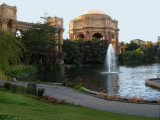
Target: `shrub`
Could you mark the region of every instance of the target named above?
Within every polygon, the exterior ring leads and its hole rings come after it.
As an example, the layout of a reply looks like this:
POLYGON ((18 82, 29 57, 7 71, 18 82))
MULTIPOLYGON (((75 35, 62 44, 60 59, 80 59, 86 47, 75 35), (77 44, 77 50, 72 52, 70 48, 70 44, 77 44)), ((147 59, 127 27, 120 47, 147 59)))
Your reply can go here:
POLYGON ((16 93, 17 91, 17 87, 19 86, 15 85, 11 85, 11 89, 13 93, 16 93))
POLYGON ((63 102, 61 101, 56 101, 56 104, 61 104, 63 102))
POLYGON ((133 98, 129 97, 128 100, 130 102, 132 102, 133 98))
POLYGON ((30 94, 35 95, 36 93, 35 88, 31 87, 32 86, 27 86, 25 90, 26 95, 27 94, 30 94))
POLYGON ((82 87, 80 85, 76 85, 72 87, 75 89, 80 89, 82 87))
POLYGON ((7 82, 5 82, 4 87, 5 88, 8 90, 12 89, 11 88, 11 83, 7 82))
POLYGON ((54 97, 50 99, 46 102, 51 103, 55 103, 56 101, 56 97, 55 99, 54 97))
POLYGON ((124 100, 124 98, 123 97, 119 97, 120 100, 124 100))
POLYGON ((102 97, 106 97, 107 95, 101 92, 100 91, 97 95, 97 96, 102 97))
POLYGON ((45 102, 45 99, 43 98, 40 100, 43 102, 45 102))
POLYGON ((138 100, 136 96, 135 96, 132 98, 133 102, 137 102, 138 100))
POLYGON ((87 91, 82 88, 79 88, 78 90, 85 93, 89 93, 87 91))
POLYGON ((44 91, 43 87, 42 89, 38 89, 37 95, 41 97, 42 96, 43 96, 44 91))
POLYGON ((118 100, 119 96, 117 95, 113 95, 113 98, 117 100, 118 100))
POLYGON ((143 98, 139 98, 139 101, 142 102, 145 100, 143 98))
POLYGON ((24 92, 25 94, 25 87, 23 86, 17 86, 17 93, 23 94, 24 92))
POLYGON ((68 103, 64 100, 62 100, 61 102, 62 104, 66 104, 68 103))
POLYGON ((42 99, 38 96, 36 96, 36 99, 38 100, 42 99))
POLYGON ((45 100, 49 100, 49 96, 44 96, 44 98, 45 100))
POLYGON ((109 99, 113 99, 115 97, 112 95, 108 95, 107 98, 109 99))
POLYGON ((63 86, 67 86, 67 82, 64 81, 62 84, 63 86))
POLYGON ((11 68, 8 70, 6 70, 6 75, 7 75, 13 78, 13 77, 18 78, 26 74, 27 73, 34 72, 32 71, 37 71, 37 68, 33 66, 32 66, 19 65, 15 66, 11 68))

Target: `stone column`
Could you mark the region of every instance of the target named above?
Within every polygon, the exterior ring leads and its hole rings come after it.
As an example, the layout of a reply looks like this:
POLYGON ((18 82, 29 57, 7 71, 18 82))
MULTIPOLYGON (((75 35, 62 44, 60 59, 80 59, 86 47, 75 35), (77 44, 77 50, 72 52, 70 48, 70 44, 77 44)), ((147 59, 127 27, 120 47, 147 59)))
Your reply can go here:
POLYGON ((117 32, 116 37, 116 51, 119 52, 119 36, 117 32))
POLYGON ((89 35, 89 39, 93 38, 92 37, 92 33, 90 31, 89 35))
POLYGON ((88 39, 88 35, 86 31, 84 34, 84 40, 87 41, 88 39))
POLYGON ((7 23, 8 25, 7 20, 2 20, 2 29, 3 31, 7 31, 7 23))
POLYGON ((109 40, 108 37, 108 33, 106 33, 106 38, 104 39, 109 40))

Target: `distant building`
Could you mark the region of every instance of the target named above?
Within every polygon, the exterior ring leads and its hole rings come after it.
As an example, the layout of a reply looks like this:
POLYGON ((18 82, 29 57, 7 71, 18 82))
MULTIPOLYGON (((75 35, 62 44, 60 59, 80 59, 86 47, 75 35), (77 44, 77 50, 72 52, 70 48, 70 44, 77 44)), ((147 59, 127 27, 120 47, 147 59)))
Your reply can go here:
POLYGON ((133 42, 139 45, 143 45, 143 42, 145 41, 138 39, 134 39, 130 41, 133 42))
POLYGON ((94 37, 98 39, 98 40, 105 39, 109 40, 109 44, 110 43, 113 45, 114 51, 119 51, 119 33, 118 22, 117 20, 113 20, 110 16, 106 15, 107 14, 100 10, 88 10, 82 15, 77 17, 73 20, 70 21, 69 30, 69 36, 71 40, 77 39, 81 39, 86 41, 87 40, 94 37))
MULTIPOLYGON (((1 5, 0 6, 0 30, 2 30, 12 32, 16 32, 16 30, 27 30, 31 28, 33 24, 34 23, 30 23, 19 21, 17 19, 17 7, 15 6, 10 6, 4 3, 1 5)), ((63 43, 63 34, 64 30, 63 25, 63 18, 53 17, 55 18, 47 18, 47 22, 50 22, 53 27, 54 25, 57 29, 57 33, 56 35, 58 39, 57 41, 58 45, 56 49, 58 52, 59 54, 61 51, 61 46, 63 43)))

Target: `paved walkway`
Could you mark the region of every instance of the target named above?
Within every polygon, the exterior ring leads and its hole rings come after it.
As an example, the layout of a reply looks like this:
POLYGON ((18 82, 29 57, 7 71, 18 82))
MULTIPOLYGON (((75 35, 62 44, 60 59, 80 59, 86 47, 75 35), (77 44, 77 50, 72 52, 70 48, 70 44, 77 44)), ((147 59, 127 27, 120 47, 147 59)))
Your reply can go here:
MULTIPOLYGON (((160 105, 142 104, 128 103, 112 101, 106 100, 89 95, 78 92, 70 88, 62 86, 52 85, 47 85, 37 84, 37 88, 44 88, 45 90, 44 95, 51 96, 49 97, 54 97, 58 99, 63 100, 63 99, 70 103, 74 103, 75 105, 79 105, 83 106, 100 110, 113 112, 118 113, 128 114, 133 115, 146 116, 151 117, 155 117, 159 118, 160 116, 160 105)), ((22 85, 26 86, 26 83, 21 83, 15 82, 12 84, 22 85)))

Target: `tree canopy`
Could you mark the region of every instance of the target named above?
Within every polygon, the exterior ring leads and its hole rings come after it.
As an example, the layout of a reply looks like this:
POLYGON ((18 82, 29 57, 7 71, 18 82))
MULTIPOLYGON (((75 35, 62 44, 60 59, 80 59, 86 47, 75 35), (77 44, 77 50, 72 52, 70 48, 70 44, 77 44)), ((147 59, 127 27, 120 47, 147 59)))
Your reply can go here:
POLYGON ((21 43, 19 39, 17 39, 15 35, 5 31, 0 31, 0 66, 2 70, 4 70, 10 65, 14 65, 20 62, 21 58, 23 57, 22 50, 23 48, 24 50, 24 47, 22 43, 21 43))
POLYGON ((56 31, 57 32, 56 28, 52 26, 48 23, 44 23, 46 24, 34 24, 31 29, 30 29, 26 31, 21 31, 22 36, 20 36, 20 38, 26 47, 28 51, 26 55, 27 61, 35 63, 40 63, 53 62, 54 59, 55 61, 56 51, 55 49, 57 45, 56 31))

